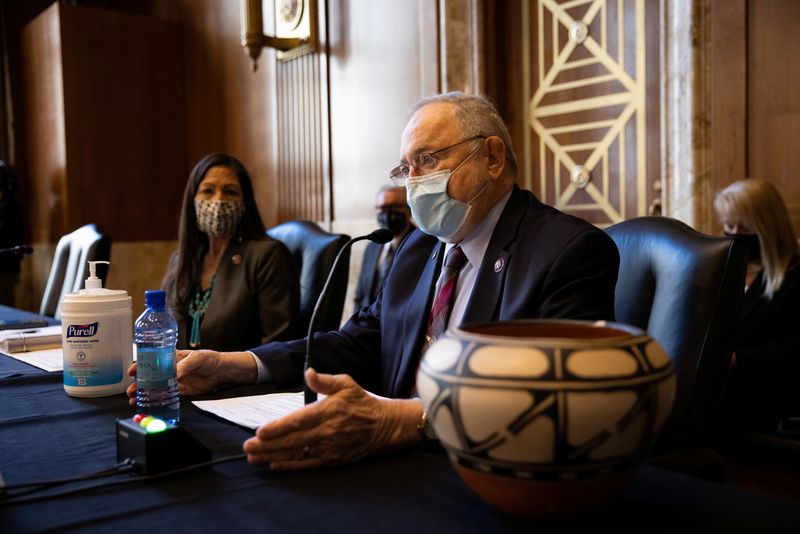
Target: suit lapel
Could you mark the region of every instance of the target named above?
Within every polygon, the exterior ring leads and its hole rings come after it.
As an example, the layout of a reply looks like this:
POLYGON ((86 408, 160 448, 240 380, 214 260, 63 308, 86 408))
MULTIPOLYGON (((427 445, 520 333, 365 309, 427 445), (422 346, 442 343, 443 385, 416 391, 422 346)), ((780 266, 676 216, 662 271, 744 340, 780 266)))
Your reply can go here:
MULTIPOLYGON (((214 285, 218 287, 232 280, 238 281, 244 279, 243 275, 237 276, 229 273, 243 269, 241 265, 232 263, 233 256, 237 254, 241 256, 243 245, 236 239, 231 239, 228 246, 220 259, 220 262, 213 278, 214 285)), ((219 290, 212 290, 208 304, 200 326, 200 334, 201 344, 205 336, 209 333, 204 330, 211 325, 223 323, 227 320, 225 314, 229 313, 230 311, 225 304, 225 295, 219 290)), ((191 329, 192 320, 190 316, 187 319, 188 328, 191 329)), ((186 341, 188 347, 189 336, 187 332, 186 341)))
POLYGON ((515 185, 512 193, 497 223, 481 263, 461 324, 475 323, 492 321, 499 319, 499 307, 510 262, 513 261, 511 250, 511 246, 517 239, 520 222, 525 212, 526 201, 525 196, 515 185))
POLYGON ((409 391, 412 384, 400 383, 398 377, 407 377, 406 383, 414 379, 414 374, 410 367, 418 364, 417 360, 427 328, 427 324, 434 288, 442 263, 444 252, 444 243, 437 243, 429 255, 412 297, 403 313, 403 341, 402 354, 399 366, 396 367, 392 382, 392 392, 397 395, 403 395, 409 391))
POLYGON ((762 301, 764 288, 764 272, 762 270, 753 281, 753 282, 744 295, 741 306, 739 323, 741 324, 747 321, 749 317, 759 305, 762 301))
POLYGON ((364 258, 362 269, 365 277, 364 290, 370 302, 375 298, 378 288, 376 288, 378 276, 378 259, 384 246, 376 243, 370 243, 367 248, 364 258))
POLYGON ((365 255, 364 265, 368 268, 370 273, 374 273, 377 269, 377 261, 384 245, 374 243, 370 243, 368 246, 367 252, 365 255))

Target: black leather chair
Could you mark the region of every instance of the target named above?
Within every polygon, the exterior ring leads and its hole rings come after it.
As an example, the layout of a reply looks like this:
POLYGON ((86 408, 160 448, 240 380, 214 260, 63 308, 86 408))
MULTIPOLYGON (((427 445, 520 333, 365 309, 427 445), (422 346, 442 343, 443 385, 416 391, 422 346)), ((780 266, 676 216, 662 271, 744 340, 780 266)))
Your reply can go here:
MULTIPOLYGON (((743 293, 746 264, 746 246, 733 239, 709 236, 695 231, 680 221, 663 217, 641 217, 619 223, 608 228, 607 232, 616 242, 621 258, 619 276, 616 288, 616 320, 644 329, 661 344, 671 357, 677 375, 677 392, 672 414, 655 452, 668 455, 675 451, 710 448, 718 416, 732 352, 736 325, 743 293)), ((683 469, 677 464, 675 469, 692 472, 697 468, 690 465, 683 469)), ((712 469, 721 473, 721 464, 712 469)))
MULTIPOLYGON (((313 222, 300 220, 285 222, 266 231, 269 236, 284 243, 291 253, 299 273, 300 285, 300 303, 298 332, 305 336, 316 303, 338 252, 350 238, 346 235, 326 232, 313 222)), ((327 331, 339 329, 346 296, 349 272, 349 250, 344 253, 325 299, 322 303, 317 319, 315 331, 327 331)))
MULTIPOLYGON (((87 224, 60 238, 57 244, 47 282, 40 306, 40 314, 57 318, 61 317, 60 303, 62 296, 67 293, 75 292, 83 288, 84 281, 89 275, 89 261, 110 261, 111 245, 112 241, 110 237, 103 234, 95 224, 87 224)), ((96 275, 105 281, 108 271, 108 266, 100 263, 97 267, 96 275)))

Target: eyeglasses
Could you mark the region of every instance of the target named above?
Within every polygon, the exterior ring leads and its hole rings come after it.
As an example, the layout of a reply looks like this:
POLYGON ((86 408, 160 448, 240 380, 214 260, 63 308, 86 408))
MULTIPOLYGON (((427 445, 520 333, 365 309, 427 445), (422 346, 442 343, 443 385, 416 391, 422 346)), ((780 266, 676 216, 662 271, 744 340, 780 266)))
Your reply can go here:
POLYGON ((398 186, 405 186, 406 179, 410 177, 411 167, 424 174, 431 172, 436 169, 440 159, 437 155, 447 150, 476 139, 485 139, 485 136, 480 135, 476 135, 432 152, 426 152, 420 153, 414 156, 409 163, 399 165, 390 171, 389 175, 392 181, 398 186))

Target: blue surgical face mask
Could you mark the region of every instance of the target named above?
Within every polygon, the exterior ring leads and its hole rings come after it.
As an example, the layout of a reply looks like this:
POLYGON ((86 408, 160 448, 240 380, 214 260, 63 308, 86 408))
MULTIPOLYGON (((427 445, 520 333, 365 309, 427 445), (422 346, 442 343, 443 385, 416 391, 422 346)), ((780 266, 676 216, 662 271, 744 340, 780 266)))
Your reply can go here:
POLYGON ((446 169, 415 177, 406 178, 407 198, 413 216, 421 230, 426 233, 447 242, 460 231, 472 208, 472 203, 487 189, 489 182, 488 178, 482 189, 467 203, 451 198, 447 193, 447 188, 450 178, 458 168, 472 156, 472 154, 452 171, 446 169))

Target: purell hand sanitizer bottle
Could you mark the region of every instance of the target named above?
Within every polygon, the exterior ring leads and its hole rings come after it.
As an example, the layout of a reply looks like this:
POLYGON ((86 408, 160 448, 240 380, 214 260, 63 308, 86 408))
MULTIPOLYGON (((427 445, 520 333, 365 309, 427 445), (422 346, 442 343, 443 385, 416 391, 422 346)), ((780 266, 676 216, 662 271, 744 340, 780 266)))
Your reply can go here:
POLYGON ((75 293, 66 294, 61 300, 62 324, 63 372, 64 390, 72 397, 98 397, 123 393, 132 380, 126 373, 132 362, 132 298, 123 290, 102 289, 102 282, 96 275, 96 264, 109 262, 90 262, 90 275, 85 282, 85 288, 75 293))

